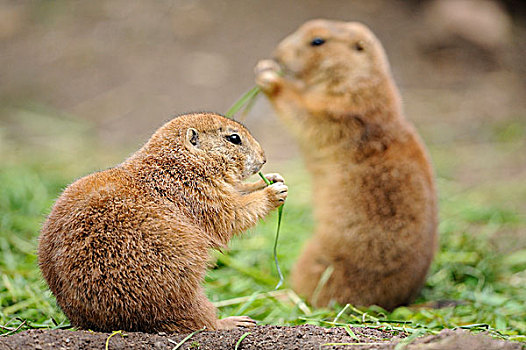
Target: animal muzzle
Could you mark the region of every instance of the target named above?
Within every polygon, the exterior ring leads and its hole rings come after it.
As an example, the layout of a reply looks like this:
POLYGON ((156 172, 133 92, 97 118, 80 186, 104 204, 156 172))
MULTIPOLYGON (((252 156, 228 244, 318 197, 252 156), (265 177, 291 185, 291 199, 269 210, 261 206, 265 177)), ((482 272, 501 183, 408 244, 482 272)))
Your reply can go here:
POLYGON ((263 166, 266 162, 266 159, 265 161, 258 163, 256 163, 253 167, 252 175, 253 174, 255 174, 260 171, 263 166))
POLYGON ((260 171, 263 166, 266 162, 266 159, 264 155, 257 159, 253 159, 250 163, 250 165, 246 168, 250 170, 250 175, 255 174, 260 171))

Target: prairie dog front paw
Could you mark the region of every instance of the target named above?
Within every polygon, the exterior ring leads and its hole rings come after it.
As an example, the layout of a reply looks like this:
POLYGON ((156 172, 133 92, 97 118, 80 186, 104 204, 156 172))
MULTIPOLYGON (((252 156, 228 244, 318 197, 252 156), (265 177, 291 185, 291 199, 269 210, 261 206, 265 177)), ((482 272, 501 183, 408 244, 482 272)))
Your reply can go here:
POLYGON ((260 60, 257 64, 255 68, 255 74, 257 75, 262 72, 265 71, 272 71, 278 73, 281 69, 279 65, 276 61, 269 59, 265 59, 267 60, 260 60))
POLYGON ((265 188, 265 191, 267 191, 268 197, 271 203, 274 207, 278 207, 284 203, 288 195, 288 187, 282 182, 276 182, 272 184, 265 188))
POLYGON ((285 181, 283 177, 278 173, 270 173, 264 175, 267 180, 272 184, 273 183, 280 182, 284 183, 285 181))
POLYGON ((279 74, 280 68, 276 62, 272 60, 263 60, 259 61, 255 68, 256 83, 264 92, 269 93, 274 92, 278 88, 281 78, 279 74))

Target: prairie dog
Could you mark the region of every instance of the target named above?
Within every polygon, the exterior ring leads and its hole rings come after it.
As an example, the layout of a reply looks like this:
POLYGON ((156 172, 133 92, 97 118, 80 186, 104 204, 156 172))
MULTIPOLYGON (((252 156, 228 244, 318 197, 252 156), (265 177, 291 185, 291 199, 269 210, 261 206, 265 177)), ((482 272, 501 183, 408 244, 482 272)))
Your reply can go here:
POLYGON ((251 227, 286 200, 288 190, 279 174, 265 175, 274 183, 267 187, 262 179, 251 184, 242 181, 259 170, 266 161, 262 148, 243 125, 214 113, 197 113, 179 116, 159 128, 144 146, 121 164, 113 168, 86 176, 68 186, 56 202, 41 231, 38 254, 41 271, 59 305, 75 327, 101 331, 123 330, 152 332, 165 331, 187 332, 205 327, 210 330, 256 325, 254 321, 245 316, 217 319, 215 307, 208 301, 201 286, 207 268, 209 248, 223 248, 233 236, 251 227))
POLYGON ((413 126, 404 118, 398 90, 391 76, 389 65, 381 43, 363 23, 323 20, 313 20, 306 23, 280 43, 274 53, 274 60, 261 60, 256 67, 256 81, 269 99, 278 115, 291 129, 299 142, 307 167, 312 174, 314 206, 317 225, 314 235, 306 245, 292 272, 292 284, 296 291, 316 306, 325 306, 333 302, 361 305, 377 304, 389 310, 410 302, 421 288, 436 248, 437 206, 432 167, 424 146, 413 126), (330 277, 324 285, 320 284, 320 278, 325 271, 330 277))

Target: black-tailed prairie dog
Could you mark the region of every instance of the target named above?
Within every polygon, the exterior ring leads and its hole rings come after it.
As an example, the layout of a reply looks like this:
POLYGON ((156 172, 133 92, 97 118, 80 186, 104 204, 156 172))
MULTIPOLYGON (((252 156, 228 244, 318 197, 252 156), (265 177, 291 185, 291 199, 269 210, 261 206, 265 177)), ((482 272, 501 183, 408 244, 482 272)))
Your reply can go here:
POLYGON ((388 309, 411 302, 422 286, 436 247, 437 207, 432 168, 423 144, 414 128, 403 116, 399 94, 391 75, 387 59, 381 44, 370 30, 361 23, 323 20, 313 20, 306 23, 280 43, 274 54, 274 59, 261 61, 256 68, 256 81, 268 97, 280 118, 289 125, 300 144, 306 165, 312 174, 314 207, 317 224, 314 235, 306 245, 292 272, 292 283, 295 290, 317 306, 325 306, 333 301, 343 304, 367 305, 376 304, 388 309), (324 283, 320 279, 324 273, 328 280, 324 283))
POLYGON ((116 167, 84 177, 70 185, 57 200, 41 232, 38 251, 40 268, 59 305, 75 327, 103 331, 121 330, 154 332, 158 331, 183 332, 205 328, 212 330, 255 325, 254 321, 244 316, 217 319, 215 307, 207 300, 201 286, 207 266, 209 249, 224 247, 234 234, 243 232, 284 202, 287 196, 287 188, 278 174, 266 175, 274 183, 267 187, 262 180, 252 183, 243 183, 244 179, 259 171, 265 161, 264 152, 245 127, 234 121, 213 113, 197 113, 179 116, 162 126, 139 151, 116 167))

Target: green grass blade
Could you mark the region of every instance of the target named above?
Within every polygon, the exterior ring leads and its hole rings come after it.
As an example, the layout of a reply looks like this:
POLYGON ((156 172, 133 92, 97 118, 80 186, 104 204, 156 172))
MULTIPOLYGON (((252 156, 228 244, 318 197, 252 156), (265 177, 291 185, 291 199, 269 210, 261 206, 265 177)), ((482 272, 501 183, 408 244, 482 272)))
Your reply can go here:
POLYGON ((239 350, 238 349, 241 343, 247 336, 251 334, 251 332, 247 332, 243 334, 236 343, 235 348, 235 350, 239 350))
POLYGON ((252 100, 261 92, 260 88, 256 86, 249 90, 238 99, 229 109, 225 114, 226 117, 231 118, 246 104, 252 105, 252 100))
MULTIPOLYGON (((279 289, 282 285, 284 281, 284 277, 279 264, 277 253, 277 248, 282 219, 284 203, 278 209, 278 219, 275 239, 273 249, 273 253, 275 264, 279 277, 279 281, 275 288, 275 290, 279 289)), ((258 174, 263 180, 267 185, 267 186, 271 184, 269 180, 260 172, 258 174)))
POLYGON ((196 334, 205 330, 205 327, 203 327, 203 328, 193 332, 192 333, 188 335, 179 342, 176 346, 172 348, 172 350, 176 350, 180 348, 183 344, 193 336, 196 334))

